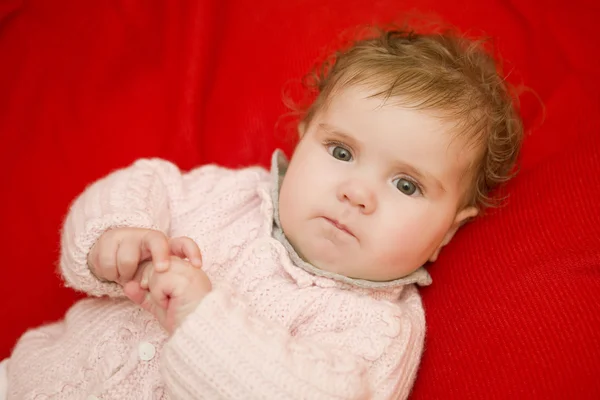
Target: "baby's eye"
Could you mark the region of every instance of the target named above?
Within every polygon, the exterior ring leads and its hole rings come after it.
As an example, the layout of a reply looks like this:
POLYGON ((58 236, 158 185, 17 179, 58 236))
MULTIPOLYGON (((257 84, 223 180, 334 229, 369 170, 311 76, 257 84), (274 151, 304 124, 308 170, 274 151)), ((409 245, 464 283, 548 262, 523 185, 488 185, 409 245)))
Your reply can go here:
POLYGON ((410 196, 416 195, 420 195, 422 193, 421 192, 418 186, 413 182, 407 179, 403 178, 398 178, 393 180, 393 182, 396 187, 400 191, 404 194, 410 196))
POLYGON ((352 160, 352 155, 350 151, 341 146, 337 145, 329 145, 328 148, 329 153, 335 158, 342 161, 346 161, 347 162, 352 160))

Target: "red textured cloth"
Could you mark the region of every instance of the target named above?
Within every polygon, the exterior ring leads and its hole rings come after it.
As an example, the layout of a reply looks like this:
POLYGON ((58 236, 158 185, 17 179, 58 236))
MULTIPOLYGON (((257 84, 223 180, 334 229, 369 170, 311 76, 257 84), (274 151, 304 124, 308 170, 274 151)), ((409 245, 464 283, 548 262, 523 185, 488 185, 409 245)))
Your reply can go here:
POLYGON ((26 329, 60 317, 77 296, 62 286, 55 272, 60 225, 71 200, 90 182, 143 156, 158 156, 174 161, 184 169, 211 161, 234 167, 256 163, 266 165, 276 145, 289 151, 281 88, 302 76, 341 30, 366 22, 387 22, 401 17, 406 10, 434 11, 460 28, 493 35, 507 63, 510 82, 523 82, 537 92, 546 107, 545 120, 533 96, 523 97, 523 113, 528 127, 534 127, 524 146, 522 174, 510 185, 509 205, 464 228, 430 270, 435 283, 422 291, 429 329, 424 356, 412 398, 417 399, 600 399, 600 255, 600 89, 597 23, 600 11, 592 2, 499 1, 383 0, 372 2, 341 0, 268 1, 228 0, 163 2, 125 0, 108 2, 3 0, 0 4, 0 177, 0 215, 2 260, 0 358, 7 357, 17 337, 26 329))

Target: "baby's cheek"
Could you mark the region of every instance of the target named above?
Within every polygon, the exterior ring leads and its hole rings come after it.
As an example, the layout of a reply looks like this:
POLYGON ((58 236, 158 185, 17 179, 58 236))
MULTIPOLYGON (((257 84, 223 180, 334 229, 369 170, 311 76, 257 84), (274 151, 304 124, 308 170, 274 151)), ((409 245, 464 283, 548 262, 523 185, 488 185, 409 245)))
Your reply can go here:
POLYGON ((423 238, 418 236, 418 233, 414 233, 404 230, 391 230, 385 235, 377 235, 372 242, 372 255, 375 260, 375 264, 385 272, 399 277, 407 274, 422 265, 421 259, 425 257, 424 245, 422 241, 423 238))
POLYGON ((391 270, 398 267, 396 265, 405 263, 408 255, 407 248, 403 245, 396 241, 387 241, 386 243, 378 242, 383 245, 379 247, 375 252, 376 257, 378 265, 387 266, 387 270, 391 270))

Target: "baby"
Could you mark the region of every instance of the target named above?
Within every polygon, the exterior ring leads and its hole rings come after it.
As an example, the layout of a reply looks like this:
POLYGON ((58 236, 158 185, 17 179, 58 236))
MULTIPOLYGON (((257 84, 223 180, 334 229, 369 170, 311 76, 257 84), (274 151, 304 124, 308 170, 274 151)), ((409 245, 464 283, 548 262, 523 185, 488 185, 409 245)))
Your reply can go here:
POLYGON ((167 161, 145 158, 92 184, 73 202, 62 231, 60 269, 67 285, 90 295, 70 308, 64 320, 28 331, 19 340, 10 358, 3 363, 8 383, 8 399, 404 399, 409 395, 419 364, 425 336, 424 312, 416 286, 432 283, 424 265, 435 260, 463 224, 478 215, 491 201, 491 191, 511 176, 522 140, 522 125, 508 89, 492 58, 480 45, 452 33, 430 34, 386 30, 338 52, 314 77, 317 96, 299 122, 300 140, 289 163, 281 151, 274 152, 270 173, 259 166, 236 170, 209 165, 184 173, 167 161))

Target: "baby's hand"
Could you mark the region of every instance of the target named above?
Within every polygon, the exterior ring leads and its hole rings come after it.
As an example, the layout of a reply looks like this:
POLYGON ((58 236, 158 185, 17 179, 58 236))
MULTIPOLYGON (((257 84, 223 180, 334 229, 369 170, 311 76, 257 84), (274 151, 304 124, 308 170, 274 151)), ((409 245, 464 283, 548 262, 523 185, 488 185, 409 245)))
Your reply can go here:
POLYGON ((102 234, 98 240, 93 246, 88 256, 88 265, 93 274, 100 279, 111 281, 124 285, 134 277, 138 269, 140 262, 151 259, 157 271, 163 271, 169 269, 170 254, 189 259, 195 267, 201 268, 202 263, 200 250, 192 238, 182 237, 168 239, 165 234, 157 230, 134 228, 116 228, 109 230, 102 234))
POLYGON ((140 268, 141 272, 135 278, 124 286, 124 292, 131 300, 153 314, 167 332, 172 333, 200 303, 206 294, 210 292, 212 288, 211 282, 203 270, 195 267, 190 262, 173 255, 170 259, 170 266, 168 270, 159 272, 154 267, 152 262, 141 263, 140 268))

